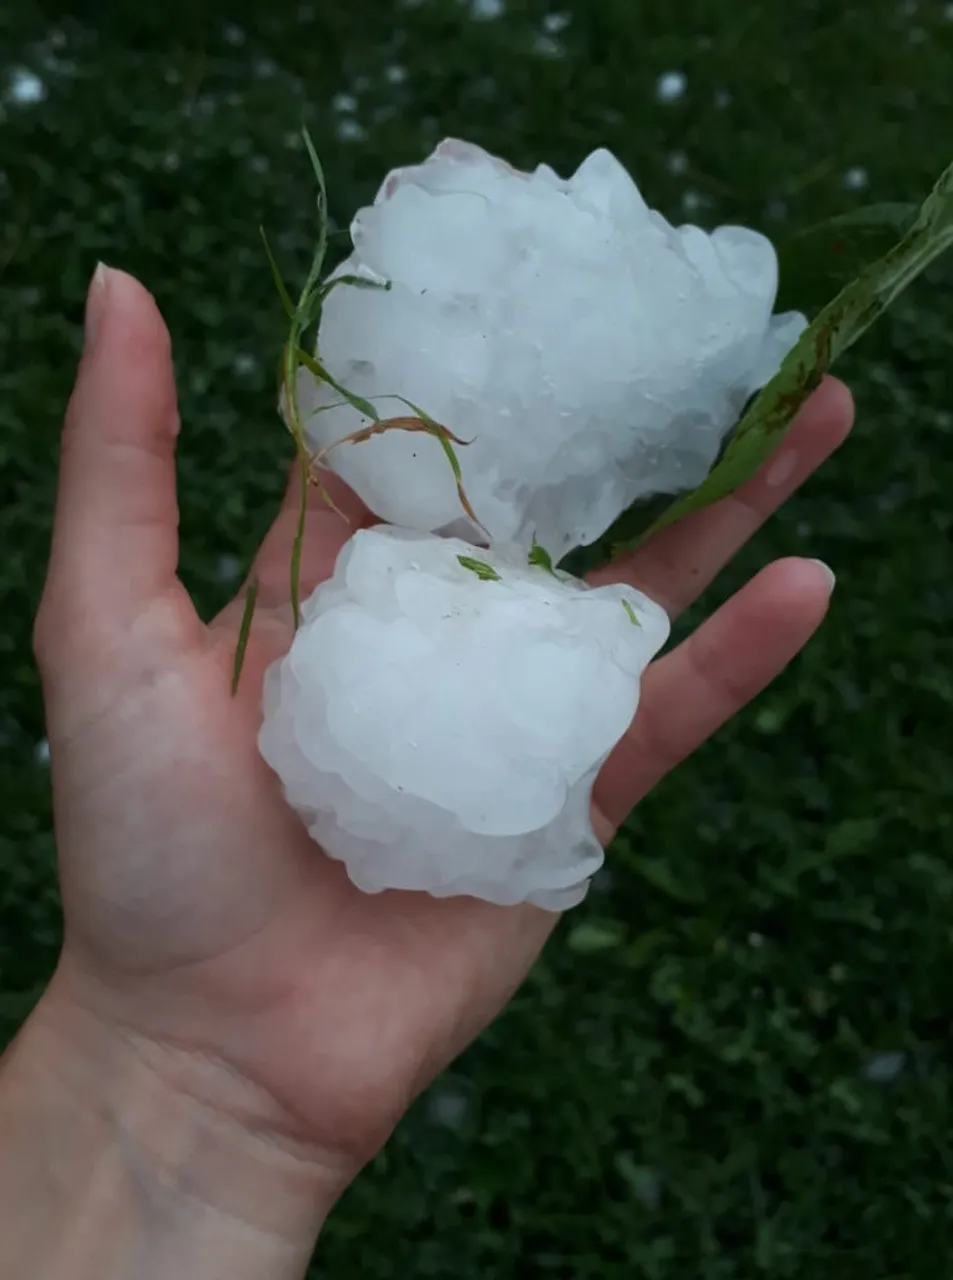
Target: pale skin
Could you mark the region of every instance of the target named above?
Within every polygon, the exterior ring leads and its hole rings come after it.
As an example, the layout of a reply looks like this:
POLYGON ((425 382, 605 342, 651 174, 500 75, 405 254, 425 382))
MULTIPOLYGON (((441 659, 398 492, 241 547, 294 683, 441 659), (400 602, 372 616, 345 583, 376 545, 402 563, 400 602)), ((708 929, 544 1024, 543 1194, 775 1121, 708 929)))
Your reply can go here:
MULTIPOLYGON (((295 515, 292 492, 259 551, 260 604, 238 697, 229 688, 242 596, 203 625, 177 576, 178 546, 174 450, 179 425, 169 337, 151 296, 127 275, 101 270, 90 289, 87 346, 63 432, 60 483, 49 572, 34 634, 47 711, 65 933, 61 959, 47 991, 0 1066, 0 1275, 76 1280, 181 1277, 277 1280, 300 1277, 333 1202, 387 1138, 410 1102, 497 1014, 525 976, 557 921, 547 912, 411 894, 362 895, 310 841, 256 750, 261 674, 291 641, 288 570, 295 515)), ((785 668, 819 626, 827 609, 833 576, 814 560, 788 559, 769 565, 689 638, 649 668, 636 721, 601 775, 594 796, 594 823, 605 842, 640 798, 785 668)), ((779 452, 737 495, 655 537, 635 554, 596 576, 637 585, 677 616, 763 522, 847 437, 853 412, 847 389, 829 378, 814 396, 779 452)), ((344 517, 313 501, 303 571, 305 592, 325 577, 352 527, 369 518, 352 496, 334 489, 344 517)))

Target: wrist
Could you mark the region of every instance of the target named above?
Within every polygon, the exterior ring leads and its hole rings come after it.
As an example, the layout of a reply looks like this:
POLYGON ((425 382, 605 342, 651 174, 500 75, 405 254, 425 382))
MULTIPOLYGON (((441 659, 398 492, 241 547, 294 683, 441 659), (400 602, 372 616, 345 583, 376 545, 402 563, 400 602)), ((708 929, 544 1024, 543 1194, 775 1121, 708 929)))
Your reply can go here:
POLYGON ((0 1275, 29 1274, 49 1280, 123 1279, 127 1276, 259 1277, 299 1277, 303 1272, 323 1221, 348 1179, 312 1149, 266 1124, 264 1099, 221 1065, 169 1045, 157 1045, 100 1022, 64 995, 56 979, 0 1065, 0 1217, 17 1225, 0 1237, 0 1275))

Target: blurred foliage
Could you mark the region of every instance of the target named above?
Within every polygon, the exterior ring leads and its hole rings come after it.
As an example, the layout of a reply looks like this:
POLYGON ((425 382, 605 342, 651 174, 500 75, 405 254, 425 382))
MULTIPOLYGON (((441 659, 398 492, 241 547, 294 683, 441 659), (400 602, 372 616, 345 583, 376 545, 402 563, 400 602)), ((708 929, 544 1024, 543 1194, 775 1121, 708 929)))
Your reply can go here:
MULTIPOLYGON (((804 552, 828 559, 840 576, 831 615, 819 638, 774 688, 639 807, 585 907, 571 915, 510 1010, 426 1096, 336 1211, 322 1239, 320 1274, 348 1277, 751 1278, 930 1280, 952 1273, 953 1179, 949 970, 953 908, 951 492, 953 485, 953 268, 941 262, 858 349, 844 370, 859 397, 859 426, 851 443, 759 537, 704 602, 707 609, 769 557, 804 552)), ((778 241, 863 204, 918 202, 949 157, 953 7, 945 0, 875 0, 839 6, 808 0, 730 6, 718 0, 566 0, 553 12, 542 1, 358 0, 342 5, 237 2, 140 6, 7 0, 0 11, 0 656, 0 1026, 11 1033, 53 966, 59 935, 42 708, 28 643, 49 537, 59 422, 78 353, 84 288, 98 257, 136 272, 154 289, 174 333, 185 428, 181 442, 182 576, 207 614, 223 602, 275 509, 292 448, 274 413, 274 374, 285 327, 257 230, 264 223, 286 279, 303 280, 313 237, 313 191, 298 129, 306 121, 328 169, 332 214, 341 228, 391 164, 417 158, 444 134, 464 135, 527 165, 542 158, 566 170, 598 144, 613 148, 670 218, 757 225, 778 241), (685 92, 659 98, 661 76, 681 73, 685 92)))

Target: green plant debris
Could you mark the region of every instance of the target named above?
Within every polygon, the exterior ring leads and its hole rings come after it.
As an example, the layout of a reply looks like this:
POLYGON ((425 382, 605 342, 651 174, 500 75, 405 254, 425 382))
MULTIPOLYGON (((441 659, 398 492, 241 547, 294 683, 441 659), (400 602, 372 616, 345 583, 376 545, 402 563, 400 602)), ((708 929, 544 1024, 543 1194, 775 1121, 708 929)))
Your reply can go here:
MULTIPOLYGON (((313 483, 326 503, 337 510, 320 477, 321 465, 331 449, 343 444, 357 444, 390 430, 421 431, 436 438, 450 463, 462 509, 482 532, 486 533, 465 491, 460 463, 454 447, 467 444, 403 396, 390 396, 411 408, 415 416, 383 419, 371 400, 352 392, 332 376, 320 360, 305 349, 306 336, 318 328, 325 299, 336 286, 390 290, 393 284, 346 273, 321 284, 329 238, 327 190, 323 167, 308 129, 301 133, 317 186, 318 235, 308 276, 297 303, 293 303, 263 227, 261 236, 279 299, 290 322, 290 331, 282 353, 279 375, 280 393, 287 425, 295 445, 300 477, 298 514, 290 559, 290 594, 294 629, 300 626, 300 572, 306 530, 309 487, 313 483), (337 392, 342 401, 370 420, 371 426, 358 429, 313 455, 308 449, 298 402, 299 371, 303 368, 337 392)), ((237 690, 246 648, 238 641, 232 687, 237 690)), ((257 593, 246 602, 249 629, 254 613, 257 593)))
POLYGON ((231 690, 233 696, 237 693, 246 653, 258 598, 259 584, 257 577, 253 577, 247 589, 244 609, 239 632, 234 662, 231 690))
POLYGON ((379 281, 355 274, 346 273, 332 277, 324 286, 321 291, 322 304, 335 289, 342 286, 366 290, 390 292, 394 286, 391 280, 379 281))
POLYGON ((719 462, 699 487, 671 504, 641 535, 628 541, 617 541, 608 534, 614 556, 628 552, 658 530, 729 495, 755 473, 783 439, 799 411, 837 359, 859 340, 900 294, 940 255, 953 245, 953 165, 948 166, 925 201, 911 228, 890 251, 871 265, 826 306, 804 332, 778 372, 754 400, 736 428, 719 462))
POLYGON ((501 581, 500 575, 494 567, 486 562, 469 556, 459 555, 457 559, 461 566, 473 573, 482 581, 501 581))
POLYGON ((631 603, 627 600, 623 599, 621 603, 631 623, 637 627, 641 627, 642 625, 631 603))
POLYGON ((557 577, 550 554, 538 543, 534 536, 531 548, 528 555, 528 561, 531 566, 541 568, 553 575, 557 577))

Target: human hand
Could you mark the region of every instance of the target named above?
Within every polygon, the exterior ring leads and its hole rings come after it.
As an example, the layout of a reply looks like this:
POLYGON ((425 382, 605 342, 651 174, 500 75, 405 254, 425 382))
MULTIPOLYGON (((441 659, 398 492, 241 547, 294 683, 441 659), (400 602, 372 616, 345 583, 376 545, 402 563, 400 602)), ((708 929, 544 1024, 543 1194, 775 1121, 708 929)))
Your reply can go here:
MULTIPOLYGON (((533 963, 556 918, 531 907, 501 908, 471 899, 436 900, 421 894, 362 895, 313 844, 257 752, 261 675, 291 642, 288 569, 298 501, 295 482, 255 561, 261 594, 237 698, 230 696, 232 663, 243 607, 241 595, 206 627, 176 575, 178 552, 174 451, 178 424, 169 337, 151 298, 128 276, 109 271, 90 290, 88 343, 63 435, 61 475, 49 575, 34 634, 47 708, 65 930, 63 954, 43 1015, 77 1028, 76 1043, 102 1037, 122 1045, 170 1090, 268 1140, 316 1173, 327 1206, 386 1138, 412 1098, 496 1015, 533 963)), ((809 639, 826 612, 832 579, 822 565, 790 558, 767 567, 683 643, 648 669, 635 725, 604 768, 594 794, 596 831, 606 842, 639 798, 779 673, 809 639)), ((636 584, 675 616, 690 604, 759 525, 845 439, 852 419, 850 396, 830 379, 818 391, 774 459, 735 496, 662 532, 630 557, 594 576, 636 584)), ((302 569, 303 595, 329 574, 340 546, 367 515, 352 496, 335 489, 335 500, 352 522, 313 501, 302 569)), ((318 1184, 305 1179, 305 1200, 318 1184)))

